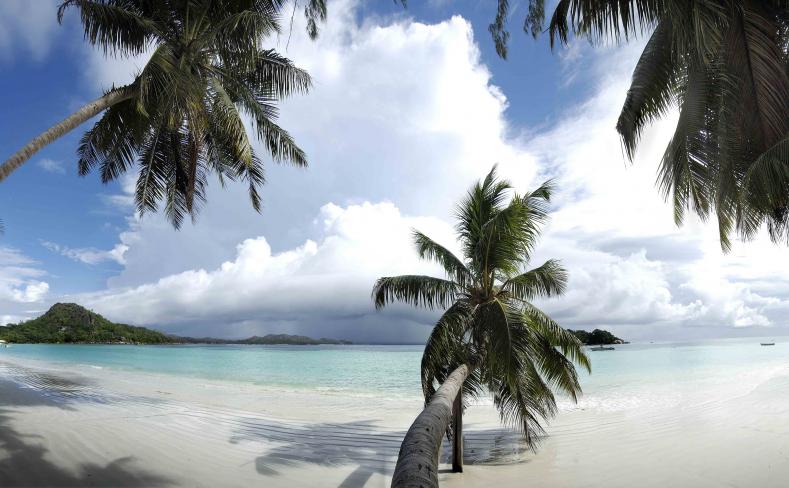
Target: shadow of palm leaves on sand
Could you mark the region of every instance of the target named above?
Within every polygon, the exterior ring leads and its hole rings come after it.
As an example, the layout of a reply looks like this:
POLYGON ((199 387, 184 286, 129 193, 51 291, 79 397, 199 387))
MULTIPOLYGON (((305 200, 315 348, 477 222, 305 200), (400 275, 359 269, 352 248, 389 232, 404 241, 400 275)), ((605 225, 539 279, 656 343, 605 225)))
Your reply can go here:
MULTIPOLYGON (((247 419, 242 422, 237 434, 230 439, 232 443, 253 442, 265 444, 266 452, 255 459, 255 465, 258 473, 265 476, 281 475, 283 468, 290 468, 305 464, 324 466, 353 466, 353 471, 339 484, 338 488, 362 487, 374 474, 391 475, 405 431, 384 430, 373 421, 363 421, 344 423, 308 423, 280 422, 273 420, 247 419)), ((464 457, 467 464, 512 464, 526 462, 525 454, 528 450, 518 433, 503 428, 491 429, 476 429, 470 423, 464 437, 464 457)), ((442 451, 443 462, 449 462, 449 444, 445 439, 442 451)))
POLYGON ((0 487, 73 487, 96 486, 131 487, 149 487, 168 486, 174 484, 168 478, 134 467, 134 457, 122 457, 105 464, 89 462, 79 465, 76 470, 64 468, 47 459, 48 449, 42 445, 46 440, 43 436, 24 434, 12 427, 13 419, 22 407, 51 407, 66 410, 73 410, 78 402, 93 402, 108 403, 114 399, 105 398, 82 383, 55 375, 30 372, 29 381, 19 382, 21 370, 10 371, 0 367, 0 391, 13 391, 13 395, 0 395, 0 452, 4 453, 0 461, 0 487))

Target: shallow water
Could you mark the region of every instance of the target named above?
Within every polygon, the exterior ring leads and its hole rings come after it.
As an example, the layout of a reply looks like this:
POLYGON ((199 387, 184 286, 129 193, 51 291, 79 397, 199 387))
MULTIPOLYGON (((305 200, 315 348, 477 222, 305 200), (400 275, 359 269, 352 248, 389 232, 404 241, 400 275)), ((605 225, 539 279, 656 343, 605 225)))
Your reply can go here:
MULTIPOLYGON (((175 346, 63 345, 14 345, 0 350, 0 355, 66 365, 70 368, 104 368, 249 383, 271 387, 332 392, 351 392, 378 395, 419 395, 419 368, 422 346, 378 346, 374 345, 324 346, 181 345, 175 346)), ((760 346, 760 338, 751 338, 700 343, 619 344, 614 351, 588 351, 592 361, 592 374, 579 372, 585 394, 576 408, 593 408, 613 411, 632 408, 668 408, 680 402, 703 401, 744 393, 758 383, 780 372, 789 365, 789 341, 768 347, 760 346)), ((568 401, 561 401, 563 408, 574 408, 568 401)))
POLYGON ((0 350, 0 359, 3 355, 90 368, 106 368, 168 374, 215 380, 227 380, 276 387, 371 393, 382 390, 399 393, 419 392, 419 366, 422 346, 286 346, 216 345, 139 346, 123 345, 30 345, 23 344, 0 350))

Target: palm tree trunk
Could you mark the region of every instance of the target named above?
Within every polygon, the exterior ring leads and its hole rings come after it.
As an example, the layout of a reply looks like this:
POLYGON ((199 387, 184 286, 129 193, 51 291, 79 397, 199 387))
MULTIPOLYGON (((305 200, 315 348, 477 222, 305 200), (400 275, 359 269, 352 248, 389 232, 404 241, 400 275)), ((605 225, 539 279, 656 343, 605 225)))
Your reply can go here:
POLYGON ((452 372, 433 396, 427 406, 417 417, 409 429, 401 446, 391 485, 394 488, 438 488, 438 453, 453 412, 453 405, 455 398, 459 396, 463 384, 469 373, 469 366, 461 365, 452 372))
POLYGON ((127 86, 112 90, 104 95, 87 104, 57 124, 48 129, 33 139, 15 153, 0 166, 0 182, 21 166, 37 152, 44 147, 109 107, 133 96, 133 90, 127 86))
POLYGON ((454 400, 453 408, 452 431, 452 471, 458 473, 463 473, 463 443, 462 434, 463 422, 462 418, 463 412, 463 405, 462 400, 463 392, 461 388, 454 400))

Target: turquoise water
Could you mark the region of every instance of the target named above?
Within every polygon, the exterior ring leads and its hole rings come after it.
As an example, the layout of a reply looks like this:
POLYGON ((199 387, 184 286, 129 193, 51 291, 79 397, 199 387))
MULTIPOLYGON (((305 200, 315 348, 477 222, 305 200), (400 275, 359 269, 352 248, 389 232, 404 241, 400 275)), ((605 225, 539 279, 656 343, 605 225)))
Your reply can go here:
POLYGON ((90 367, 115 368, 122 370, 169 374, 208 379, 247 382, 267 386, 338 391, 376 392, 380 390, 419 393, 419 366, 423 346, 275 346, 219 345, 137 346, 109 345, 45 345, 22 344, 0 349, 0 358, 7 356, 90 367))
MULTIPOLYGON (((418 395, 421 346, 255 346, 222 345, 168 346, 68 345, 15 345, 9 348, 0 348, 0 358, 7 356, 87 367, 95 367, 185 376, 217 380, 239 381, 275 387, 375 393, 418 395)), ((789 342, 761 348, 759 338, 698 343, 616 345, 616 351, 589 351, 593 366, 592 374, 581 373, 581 380, 588 401, 605 398, 609 404, 626 403, 635 398, 645 401, 665 401, 678 391, 692 391, 702 385, 708 387, 742 378, 746 382, 752 375, 765 375, 789 366, 789 342)))

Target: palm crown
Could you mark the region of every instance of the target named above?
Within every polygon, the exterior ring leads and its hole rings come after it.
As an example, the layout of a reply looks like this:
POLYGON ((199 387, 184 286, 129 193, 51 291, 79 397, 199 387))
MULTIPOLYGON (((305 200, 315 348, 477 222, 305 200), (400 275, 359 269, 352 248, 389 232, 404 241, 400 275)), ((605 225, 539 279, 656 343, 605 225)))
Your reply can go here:
MULTIPOLYGON (((773 240, 789 241, 789 123, 789 0, 559 0, 549 22, 551 42, 567 42, 572 33, 594 41, 625 40, 647 33, 649 39, 634 71, 631 84, 617 124, 628 157, 633 158, 642 132, 651 122, 678 108, 680 112, 674 135, 663 154, 658 183, 665 196, 673 202, 675 221, 680 224, 689 209, 704 219, 713 214, 718 220, 721 246, 728 251, 732 230, 745 238, 753 237, 765 222, 773 240)), ((490 28, 499 56, 507 57, 509 0, 497 0, 498 13, 490 28)), ((545 15, 545 0, 529 0, 524 29, 536 36, 542 31, 545 15)))
POLYGON ((277 13, 282 3, 278 0, 66 0, 59 8, 59 19, 70 6, 78 7, 86 38, 112 55, 137 55, 153 48, 151 59, 130 85, 113 89, 118 99, 83 137, 78 150, 80 175, 97 168, 104 183, 113 180, 137 165, 139 169, 135 198, 138 212, 155 211, 163 200, 168 219, 177 228, 186 216, 194 217, 205 197, 207 175, 215 173, 223 185, 227 178, 247 181, 253 208, 260 210, 259 188, 264 182, 263 166, 250 141, 242 116, 249 116, 256 134, 275 162, 290 162, 301 167, 307 164, 305 155, 288 134, 275 123, 278 112, 275 102, 293 93, 306 91, 310 86, 310 76, 273 50, 260 48, 261 39, 279 30, 277 13))
POLYGON ((444 268, 447 278, 413 275, 380 278, 373 288, 373 298, 378 309, 392 302, 404 302, 418 307, 446 309, 431 332, 423 354, 421 370, 423 392, 427 401, 434 394, 436 382, 441 383, 455 367, 466 364, 471 371, 464 385, 464 392, 472 397, 490 391, 503 421, 521 429, 528 443, 532 445, 542 431, 541 421, 555 414, 556 404, 552 388, 562 391, 575 400, 581 391, 573 361, 589 370, 590 364, 580 342, 532 303, 535 298, 559 295, 565 290, 567 274, 557 261, 551 259, 535 269, 525 270, 540 233, 540 226, 546 219, 552 184, 547 182, 532 192, 522 195, 510 195, 510 183, 496 179, 495 166, 484 180, 473 187, 457 210, 457 230, 463 253, 463 260, 419 231, 414 231, 414 238, 419 256, 436 262, 444 268))
MULTIPOLYGON (((789 172, 786 167, 789 156, 789 59, 786 48, 789 44, 789 3, 784 0, 750 1, 718 0, 711 2, 666 1, 646 6, 639 11, 641 25, 654 29, 634 71, 631 85, 617 124, 628 154, 632 157, 641 133, 645 126, 675 106, 679 107, 679 117, 674 135, 664 153, 659 172, 659 185, 674 206, 675 221, 681 224, 686 210, 692 210, 704 219, 711 213, 717 218, 721 244, 725 251, 731 247, 729 235, 735 228, 742 237, 751 238, 765 222, 774 240, 789 239, 787 220, 789 213, 789 172)), ((623 22, 634 30, 638 22, 632 18, 623 22)))

